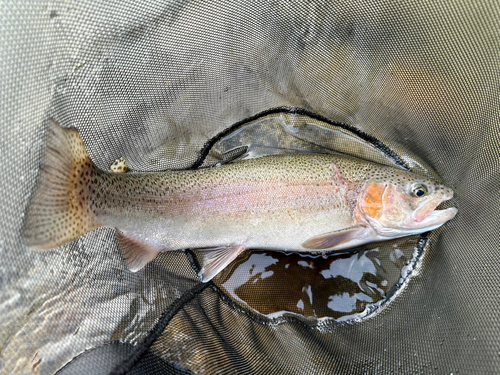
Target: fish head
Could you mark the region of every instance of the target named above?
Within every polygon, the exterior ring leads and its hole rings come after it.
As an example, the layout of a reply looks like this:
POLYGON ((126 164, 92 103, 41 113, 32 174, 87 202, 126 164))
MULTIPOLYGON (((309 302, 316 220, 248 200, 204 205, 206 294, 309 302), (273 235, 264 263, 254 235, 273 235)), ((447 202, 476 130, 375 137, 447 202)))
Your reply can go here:
POLYGON ((420 177, 409 173, 401 172, 400 174, 396 173, 387 179, 375 178, 368 180, 359 196, 357 204, 357 215, 359 220, 368 224, 382 237, 395 238, 422 233, 439 227, 456 216, 458 210, 454 207, 442 210, 436 210, 437 206, 453 197, 453 192, 450 188, 440 184, 433 180, 420 177))

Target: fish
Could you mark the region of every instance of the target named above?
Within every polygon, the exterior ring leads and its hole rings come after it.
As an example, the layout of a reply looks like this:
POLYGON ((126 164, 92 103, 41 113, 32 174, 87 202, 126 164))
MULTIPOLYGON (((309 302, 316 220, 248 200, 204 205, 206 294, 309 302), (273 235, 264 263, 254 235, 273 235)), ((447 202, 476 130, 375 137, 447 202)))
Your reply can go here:
POLYGON ((458 211, 455 207, 438 210, 438 205, 453 198, 453 190, 430 178, 398 168, 370 162, 346 155, 296 153, 264 156, 211 167, 192 170, 171 170, 160 172, 125 172, 124 159, 115 164, 116 172, 99 169, 92 161, 78 130, 73 127, 64 127, 53 120, 48 123, 45 151, 40 163, 39 181, 26 207, 23 234, 25 246, 35 250, 50 250, 70 242, 99 227, 115 228, 117 241, 129 270, 136 272, 144 267, 161 252, 196 248, 203 256, 202 266, 198 275, 202 282, 208 282, 232 262, 243 250, 257 249, 305 253, 323 253, 354 248, 366 244, 423 233, 437 228, 455 217, 458 211))

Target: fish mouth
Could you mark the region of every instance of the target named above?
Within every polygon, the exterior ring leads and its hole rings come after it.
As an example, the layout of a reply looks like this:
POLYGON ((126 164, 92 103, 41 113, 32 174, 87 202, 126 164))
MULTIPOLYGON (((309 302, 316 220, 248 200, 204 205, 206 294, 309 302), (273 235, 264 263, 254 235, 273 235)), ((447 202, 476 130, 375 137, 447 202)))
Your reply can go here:
POLYGON ((434 229, 440 226, 446 222, 454 218, 458 212, 458 208, 453 207, 442 210, 435 210, 430 213, 425 219, 420 222, 420 226, 428 228, 430 230, 434 229))
POLYGON ((458 209, 454 207, 449 208, 442 210, 436 210, 436 207, 440 205, 443 202, 449 200, 453 197, 453 191, 452 193, 445 196, 446 197, 434 198, 427 202, 423 202, 415 211, 412 216, 412 219, 417 223, 419 227, 423 228, 427 228, 430 230, 435 228, 454 218, 458 211, 458 209))

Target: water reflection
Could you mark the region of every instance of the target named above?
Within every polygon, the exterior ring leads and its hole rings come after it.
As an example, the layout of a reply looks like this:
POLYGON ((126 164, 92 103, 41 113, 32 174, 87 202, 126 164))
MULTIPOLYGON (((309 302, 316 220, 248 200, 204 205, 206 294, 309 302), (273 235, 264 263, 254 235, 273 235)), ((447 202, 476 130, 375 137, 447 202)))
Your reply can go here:
POLYGON ((400 280, 403 270, 412 258, 418 242, 417 236, 366 246, 353 253, 327 256, 263 251, 248 251, 243 253, 216 281, 222 289, 236 301, 247 308, 271 318, 288 313, 299 314, 305 317, 318 318, 328 317, 340 320, 354 318, 369 306, 386 298, 388 293, 400 280))

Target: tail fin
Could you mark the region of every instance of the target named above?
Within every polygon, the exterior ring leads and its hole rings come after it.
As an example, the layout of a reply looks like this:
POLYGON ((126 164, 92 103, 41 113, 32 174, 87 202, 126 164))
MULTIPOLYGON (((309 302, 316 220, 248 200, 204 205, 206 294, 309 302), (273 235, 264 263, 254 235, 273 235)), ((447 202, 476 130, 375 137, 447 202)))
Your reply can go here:
POLYGON ((88 232, 99 227, 88 205, 89 198, 88 194, 92 171, 97 169, 93 164, 86 150, 77 128, 64 128, 51 119, 49 126, 45 152, 41 164, 41 174, 38 187, 32 196, 25 215, 24 230, 24 236, 25 244, 31 248, 41 250, 51 249, 71 241, 88 232))

